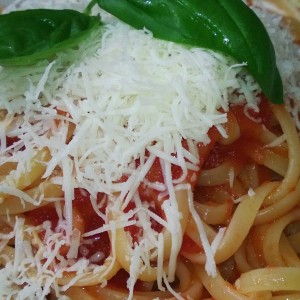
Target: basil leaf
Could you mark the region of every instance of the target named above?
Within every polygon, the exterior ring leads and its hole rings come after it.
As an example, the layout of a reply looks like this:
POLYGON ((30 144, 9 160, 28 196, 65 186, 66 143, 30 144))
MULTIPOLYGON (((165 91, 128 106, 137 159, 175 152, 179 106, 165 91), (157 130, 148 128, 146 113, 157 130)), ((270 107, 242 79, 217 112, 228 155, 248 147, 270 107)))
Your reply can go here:
POLYGON ((247 62, 247 68, 257 81, 266 97, 271 101, 275 103, 283 103, 283 92, 282 81, 276 65, 275 52, 269 36, 264 26, 260 20, 250 8, 240 0, 127 0, 93 0, 92 3, 97 2, 100 7, 128 24, 138 29, 147 28, 157 38, 193 46, 207 48, 215 51, 219 51, 232 57, 241 63, 247 62))
POLYGON ((98 17, 87 15, 74 10, 32 9, 33 10, 16 11, 6 14, 0 15, 0 65, 30 65, 41 59, 51 59, 57 53, 77 45, 91 33, 95 28, 99 28, 101 23, 98 17))

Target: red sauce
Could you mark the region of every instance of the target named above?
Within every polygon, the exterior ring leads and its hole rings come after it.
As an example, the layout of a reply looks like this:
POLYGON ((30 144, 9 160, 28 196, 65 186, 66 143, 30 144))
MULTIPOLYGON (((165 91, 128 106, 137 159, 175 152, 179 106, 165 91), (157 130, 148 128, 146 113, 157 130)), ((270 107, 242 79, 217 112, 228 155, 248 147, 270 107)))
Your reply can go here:
MULTIPOLYGON (((150 182, 151 183, 164 183, 163 171, 162 171, 159 158, 155 158, 154 162, 149 171, 145 177, 146 181, 150 182)), ((157 201, 158 197, 161 192, 154 189, 150 187, 145 183, 141 183, 138 190, 142 201, 146 201, 149 202, 154 201, 152 200, 157 201)), ((180 166, 179 166, 172 164, 171 167, 172 179, 174 180, 179 179, 182 175, 183 172, 180 166)), ((187 176, 186 181, 191 182, 192 177, 195 172, 189 170, 187 176)))
POLYGON ((43 206, 31 211, 25 212, 24 215, 26 216, 26 220, 30 225, 37 226, 41 225, 43 222, 48 220, 51 221, 51 227, 52 229, 56 228, 58 221, 58 216, 56 211, 53 205, 49 204, 50 205, 43 206))
MULTIPOLYGON (((73 207, 78 209, 81 213, 82 216, 85 221, 85 233, 99 228, 103 226, 104 222, 102 218, 96 213, 92 205, 90 200, 90 196, 85 190, 79 189, 75 189, 75 197, 73 207)), ((79 258, 82 257, 90 258, 94 254, 97 252, 103 252, 104 258, 98 262, 99 265, 103 264, 104 260, 109 256, 111 248, 108 232, 104 232, 102 233, 96 234, 90 237, 83 239, 82 243, 87 251, 88 251, 86 255, 83 255, 84 251, 79 251, 79 258), (85 241, 88 240, 93 242, 86 244, 85 241)), ((104 194, 99 193, 97 196, 97 202, 100 203, 103 199, 104 194)), ((106 206, 104 202, 104 205, 100 208, 100 212, 105 213, 106 206)))
POLYGON ((201 247, 194 242, 189 236, 185 235, 184 234, 181 250, 182 252, 195 253, 201 253, 203 251, 202 247, 201 247))
MULTIPOLYGON (((237 140, 229 145, 224 145, 217 142, 220 137, 215 127, 210 129, 209 134, 211 142, 208 146, 203 145, 198 148, 201 150, 200 157, 203 156, 202 163, 202 169, 210 169, 216 167, 229 160, 236 170, 240 170, 247 165, 255 164, 257 171, 260 183, 274 180, 274 173, 264 166, 260 165, 265 157, 268 153, 259 139, 259 137, 263 132, 264 126, 273 132, 279 131, 274 122, 274 116, 269 104, 263 96, 259 108, 259 113, 249 109, 248 114, 253 118, 262 122, 255 122, 244 113, 244 106, 238 105, 231 107, 228 116, 228 123, 224 126, 226 130, 230 130, 234 118, 238 122, 241 134, 237 140)), ((200 199, 204 202, 211 200, 218 201, 212 197, 215 193, 217 195, 218 189, 227 190, 231 195, 236 196, 229 185, 230 184, 212 187, 200 187, 195 190, 196 199, 200 199)), ((181 250, 185 252, 194 253, 203 251, 195 242, 185 235, 183 241, 181 250)), ((229 216, 232 214, 233 204, 229 206, 229 216)))
POLYGON ((210 143, 208 144, 199 143, 198 146, 198 150, 200 161, 199 167, 202 168, 204 164, 210 155, 210 154, 212 150, 216 144, 220 137, 220 133, 218 131, 215 127, 213 127, 208 131, 208 135, 210 139, 210 143))
POLYGON ((8 137, 7 135, 6 140, 6 146, 9 147, 13 145, 14 143, 19 141, 19 138, 17 136, 13 137, 8 137))
POLYGON ((261 97, 261 101, 259 105, 259 111, 257 112, 251 109, 248 110, 247 113, 250 117, 257 120, 262 120, 259 122, 255 122, 248 117, 244 112, 244 105, 236 105, 231 107, 230 110, 235 116, 239 124, 241 131, 241 135, 244 137, 250 136, 256 138, 261 134, 263 130, 262 125, 263 125, 272 132, 276 127, 274 127, 275 123, 274 122, 274 116, 269 103, 264 97, 261 97))
MULTIPOLYGON (((162 218, 165 216, 161 208, 161 206, 163 199, 159 200, 159 195, 161 192, 151 187, 146 183, 141 183, 138 189, 139 194, 142 201, 151 203, 149 210, 156 214, 158 216, 162 218)), ((149 171, 145 177, 146 182, 155 183, 164 183, 164 177, 159 158, 155 158, 155 159, 149 171)), ((139 238, 143 233, 141 227, 134 225, 130 225, 132 226, 125 227, 125 230, 131 233, 131 236, 134 242, 138 242, 139 238)), ((183 172, 180 166, 172 164, 171 167, 172 179, 174 180, 178 179, 182 176, 183 172)), ((195 179, 197 175, 197 172, 189 170, 185 181, 185 182, 189 182, 193 187, 195 184, 195 179)), ((160 223, 151 218, 151 228, 158 232, 162 231, 163 227, 160 223)), ((134 202, 132 200, 126 208, 125 212, 135 208, 134 202)), ((202 144, 199 144, 199 151, 205 152, 206 147, 202 147, 202 144)), ((187 142, 184 140, 182 141, 183 147, 188 148, 187 142)), ((136 159, 136 167, 139 167, 140 161, 136 159)), ((126 176, 123 176, 122 181, 126 181, 127 180, 126 176)))
MULTIPOLYGON (((230 145, 223 145, 217 142, 220 138, 220 134, 216 128, 211 128, 208 133, 211 141, 208 145, 201 143, 197 144, 200 158, 199 168, 208 169, 216 167, 226 160, 233 162, 235 167, 240 168, 248 164, 253 163, 253 158, 257 164, 263 159, 262 149, 262 145, 257 138, 262 132, 262 124, 266 127, 273 130, 273 117, 267 102, 263 100, 260 109, 259 113, 249 111, 253 118, 261 118, 263 124, 255 123, 244 114, 244 108, 241 106, 234 106, 229 115, 229 122, 225 126, 225 130, 230 130, 234 117, 239 122, 242 137, 230 145)), ((81 228, 81 233, 88 232, 103 226, 103 220, 95 212, 90 201, 90 195, 85 191, 81 189, 76 189, 73 204, 73 209, 77 218, 75 224, 81 228)), ((96 234, 89 238, 81 240, 85 251, 79 251, 78 258, 83 257, 90 258, 94 253, 101 252, 104 254, 104 259, 97 263, 102 264, 104 260, 110 253, 111 247, 109 237, 107 232, 99 234, 96 234), (92 243, 84 243, 89 239, 92 243)), ((46 220, 51 220, 53 229, 57 226, 58 218, 54 207, 50 205, 24 214, 32 225, 42 224, 46 220)), ((154 213, 163 218, 163 212, 161 209, 161 201, 157 201, 160 192, 150 187, 145 183, 141 183, 138 189, 141 200, 151 203, 150 208, 154 213), (155 206, 151 206, 153 202, 155 206)), ((145 178, 149 183, 164 183, 164 178, 159 159, 157 157, 145 178)), ((188 236, 184 235, 183 242, 181 250, 193 253, 204 251, 195 243, 188 236)), ((128 278, 128 274, 124 271, 120 271, 110 282, 111 285, 122 286, 126 287, 126 282, 128 278)), ((142 233, 142 228, 135 225, 125 227, 126 231, 130 232, 134 242, 138 242, 139 238, 142 233)), ((182 170, 179 166, 171 165, 172 179, 179 179, 182 175, 182 170)), ((189 171, 185 181, 190 183, 194 189, 195 184, 193 178, 198 176, 198 172, 193 171, 189 171)), ((259 167, 261 180, 270 180, 271 176, 264 167, 259 167)), ((151 227, 158 232, 162 232, 163 226, 151 218, 151 227)), ((132 200, 124 211, 126 212, 135 208, 134 202, 132 200)), ((101 201, 104 195, 99 193, 97 201, 101 201)), ((183 141, 183 146, 187 149, 186 141, 183 141)), ((126 181, 127 177, 123 176, 121 181, 126 181)), ((105 213, 105 204, 102 208, 102 213, 105 213)), ((137 168, 140 164, 138 159, 136 163, 137 168)))
MULTIPOLYGON (((226 161, 230 161, 236 169, 241 169, 246 165, 255 163, 259 165, 263 162, 265 156, 268 155, 268 151, 263 146, 262 142, 257 138, 263 134, 263 125, 271 131, 275 131, 278 129, 274 125, 274 117, 270 108, 270 105, 263 97, 259 107, 259 113, 249 109, 248 114, 255 119, 261 119, 261 122, 257 123, 246 116, 244 112, 244 106, 240 105, 234 106, 229 110, 235 117, 239 125, 241 134, 240 133, 240 138, 231 144, 227 145, 222 145, 218 143, 215 143, 207 159, 203 165, 204 170, 205 169, 215 168, 226 161)), ((272 180, 273 173, 262 166, 258 166, 259 175, 262 181, 268 180, 272 180)))
MULTIPOLYGON (((132 236, 133 243, 138 243, 139 239, 139 237, 143 235, 143 229, 139 226, 135 225, 131 225, 124 228, 126 232, 127 231, 130 232, 131 238, 132 236)), ((150 218, 151 226, 151 228, 157 232, 161 232, 163 230, 163 226, 158 222, 152 218, 150 218)), ((149 207, 149 210, 161 218, 163 218, 163 213, 160 207, 154 202, 152 203, 156 206, 154 207, 149 207)), ((130 211, 131 210, 135 209, 135 205, 133 201, 131 201, 125 209, 124 211, 125 213, 130 211)), ((131 218, 134 219, 134 218, 135 217, 131 218)))
MULTIPOLYGON (((82 233, 88 232, 103 226, 104 223, 102 219, 94 210, 90 201, 90 196, 88 192, 82 189, 75 189, 75 197, 73 201, 73 227, 77 228, 82 233)), ((99 252, 103 253, 103 259, 97 262, 99 265, 103 264, 105 258, 109 256, 110 252, 110 240, 107 232, 96 234, 90 237, 81 239, 81 244, 84 245, 84 249, 79 249, 78 258, 83 257, 89 258, 96 253, 99 252)), ((25 213, 26 221, 30 224, 36 226, 40 225, 45 221, 51 221, 51 226, 52 230, 56 230, 59 219, 55 207, 52 205, 48 205, 25 213)), ((66 255, 69 247, 62 247, 61 252, 62 255, 66 255)), ((98 194, 98 199, 99 203, 103 199, 103 194, 98 194)), ((101 208, 103 214, 105 211, 105 204, 102 209, 101 208)), ((43 232, 40 236, 43 240, 44 237, 43 232)))

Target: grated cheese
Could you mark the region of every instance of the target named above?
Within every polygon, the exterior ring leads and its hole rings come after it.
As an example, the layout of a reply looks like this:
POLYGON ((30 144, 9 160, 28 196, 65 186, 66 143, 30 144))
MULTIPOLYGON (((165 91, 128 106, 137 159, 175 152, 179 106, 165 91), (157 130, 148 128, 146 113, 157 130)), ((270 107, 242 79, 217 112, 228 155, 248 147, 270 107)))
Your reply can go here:
POLYGON ((279 146, 285 142, 286 142, 286 136, 287 135, 283 134, 277 138, 270 143, 264 146, 264 147, 268 148, 269 146, 270 148, 279 146))
POLYGON ((235 171, 233 167, 232 166, 229 170, 228 175, 228 179, 230 188, 232 188, 234 184, 235 172, 235 171))
POLYGON ((249 188, 248 193, 249 196, 251 197, 255 196, 256 193, 255 192, 252 188, 249 188))
MULTIPOLYGON (((207 235, 202 221, 195 208, 194 209, 193 201, 193 197, 191 189, 192 188, 188 185, 180 185, 176 187, 179 189, 186 189, 188 192, 188 200, 189 208, 192 218, 193 218, 197 228, 204 251, 206 255, 206 258, 205 269, 209 275, 214 277, 217 275, 216 264, 214 257, 215 253, 213 247, 214 245, 209 243, 207 235)), ((220 241, 219 242, 217 238, 213 244, 218 245, 220 241)), ((223 231, 219 231, 220 235, 223 231)))

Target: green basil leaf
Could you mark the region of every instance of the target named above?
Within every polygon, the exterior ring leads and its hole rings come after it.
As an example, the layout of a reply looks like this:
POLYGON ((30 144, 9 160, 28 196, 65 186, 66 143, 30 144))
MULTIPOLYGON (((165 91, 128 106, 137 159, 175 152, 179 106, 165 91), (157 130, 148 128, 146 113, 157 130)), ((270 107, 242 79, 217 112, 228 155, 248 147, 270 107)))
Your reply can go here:
POLYGON ((276 63, 274 47, 264 26, 260 20, 250 8, 240 0, 127 0, 93 0, 92 3, 97 2, 100 7, 128 24, 138 29, 147 28, 157 38, 193 46, 207 48, 215 51, 219 51, 232 57, 241 63, 247 63, 247 68, 254 77, 260 86, 263 92, 269 100, 275 103, 283 103, 283 92, 282 81, 276 63))
POLYGON ((101 24, 99 17, 91 16, 79 12, 74 10, 32 9, 33 10, 16 11, 6 14, 0 15, 0 65, 29 65, 34 63, 38 60, 45 59, 50 59, 59 52, 75 46, 88 36, 95 28, 99 28, 101 24))

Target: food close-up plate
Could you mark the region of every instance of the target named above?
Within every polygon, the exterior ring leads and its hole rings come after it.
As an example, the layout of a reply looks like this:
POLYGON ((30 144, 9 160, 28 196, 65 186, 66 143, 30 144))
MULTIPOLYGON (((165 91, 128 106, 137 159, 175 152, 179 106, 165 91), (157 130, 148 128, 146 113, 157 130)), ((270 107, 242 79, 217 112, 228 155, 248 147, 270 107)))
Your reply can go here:
POLYGON ((300 0, 211 0, 207 1, 177 0, 28 0, 0 1, 0 299, 34 300, 53 299, 164 300, 218 300, 296 300, 300 297, 300 0))

